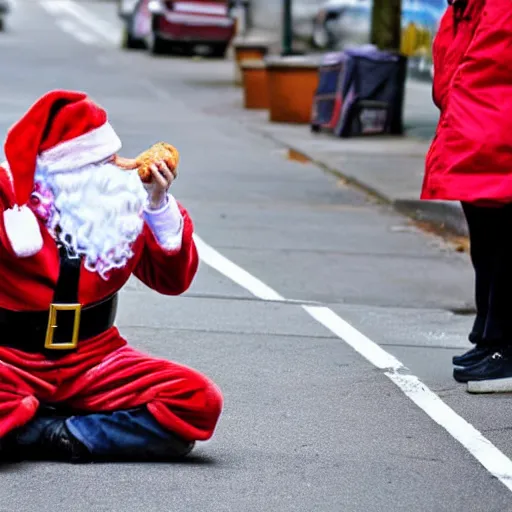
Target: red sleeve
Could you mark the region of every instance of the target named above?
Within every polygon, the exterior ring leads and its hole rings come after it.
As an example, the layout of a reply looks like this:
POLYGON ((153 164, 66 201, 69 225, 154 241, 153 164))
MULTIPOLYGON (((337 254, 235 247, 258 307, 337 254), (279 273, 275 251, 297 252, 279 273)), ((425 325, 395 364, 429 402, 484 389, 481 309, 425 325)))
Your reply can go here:
POLYGON ((184 293, 190 286, 197 272, 199 260, 197 250, 193 238, 193 223, 185 209, 180 204, 179 206, 184 222, 182 242, 181 248, 177 251, 167 251, 160 246, 148 225, 144 224, 143 239, 143 249, 138 263, 134 271, 134 275, 150 288, 164 295, 178 295, 184 293))

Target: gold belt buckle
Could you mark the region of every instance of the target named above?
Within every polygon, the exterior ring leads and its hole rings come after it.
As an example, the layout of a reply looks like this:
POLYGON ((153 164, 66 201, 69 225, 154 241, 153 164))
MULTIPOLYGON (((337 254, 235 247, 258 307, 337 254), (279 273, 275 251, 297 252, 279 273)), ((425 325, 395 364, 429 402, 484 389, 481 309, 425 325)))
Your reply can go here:
POLYGON ((81 309, 81 304, 50 304, 48 324, 45 341, 45 349, 54 350, 71 350, 76 349, 78 342, 80 325, 81 309), (74 311, 74 320, 72 338, 70 342, 60 343, 53 343, 55 328, 58 328, 57 322, 58 312, 60 311, 74 311))

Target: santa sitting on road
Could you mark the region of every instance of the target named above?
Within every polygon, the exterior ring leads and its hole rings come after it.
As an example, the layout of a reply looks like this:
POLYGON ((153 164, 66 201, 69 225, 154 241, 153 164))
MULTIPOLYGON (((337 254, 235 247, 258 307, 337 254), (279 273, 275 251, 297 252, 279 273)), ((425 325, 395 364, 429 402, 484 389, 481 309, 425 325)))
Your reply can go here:
POLYGON ((198 257, 192 236, 193 226, 186 210, 167 192, 176 175, 177 160, 171 158, 152 161, 150 182, 143 184, 134 165, 117 156, 122 144, 107 119, 106 112, 81 92, 53 91, 40 98, 9 132, 5 144, 6 163, 0 167, 0 402, 0 459, 54 459, 68 461, 85 461, 128 458, 139 460, 171 459, 188 454, 196 442, 211 438, 222 410, 222 396, 215 384, 198 372, 176 363, 151 357, 129 347, 114 325, 118 292, 133 274, 156 292, 166 295, 180 295, 189 287, 197 271, 198 257))

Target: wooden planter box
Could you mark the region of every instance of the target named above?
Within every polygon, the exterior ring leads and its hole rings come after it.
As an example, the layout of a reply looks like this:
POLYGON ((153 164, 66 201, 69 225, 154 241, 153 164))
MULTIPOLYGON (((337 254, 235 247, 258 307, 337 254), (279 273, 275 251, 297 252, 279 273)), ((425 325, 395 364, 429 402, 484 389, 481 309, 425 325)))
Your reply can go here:
POLYGON ((269 94, 269 117, 272 122, 303 124, 309 124, 311 120, 313 101, 316 90, 318 86, 320 61, 317 57, 299 56, 273 57, 266 59, 268 88, 269 94))
POLYGON ((241 62, 248 60, 259 60, 263 61, 268 52, 268 46, 262 43, 248 41, 241 39, 242 40, 237 40, 233 43, 235 62, 235 83, 238 85, 242 85, 242 77, 241 62))
POLYGON ((267 76, 266 63, 262 60, 246 60, 241 63, 244 92, 244 107, 247 109, 269 109, 269 102, 267 76))

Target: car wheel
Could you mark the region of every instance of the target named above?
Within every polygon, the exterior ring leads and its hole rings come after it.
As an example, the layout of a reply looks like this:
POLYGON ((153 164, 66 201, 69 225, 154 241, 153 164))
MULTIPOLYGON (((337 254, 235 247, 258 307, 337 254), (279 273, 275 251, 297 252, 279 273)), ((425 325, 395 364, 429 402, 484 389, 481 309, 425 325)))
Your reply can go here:
POLYGON ((195 45, 192 43, 180 43, 179 47, 181 51, 182 55, 190 57, 190 56, 194 56, 196 51, 195 45))
POLYGON ((229 45, 225 43, 221 43, 223 44, 216 44, 211 46, 211 56, 215 58, 225 58, 228 48, 229 45))
POLYGON ((332 38, 325 24, 320 22, 315 22, 313 27, 312 40, 313 44, 316 48, 324 50, 328 48, 331 44, 332 38))
POLYGON ((145 47, 144 41, 136 38, 132 36, 127 25, 123 26, 121 46, 124 49, 141 49, 145 47))
POLYGON ((153 30, 149 36, 147 45, 149 50, 152 55, 162 55, 167 53, 169 46, 167 41, 158 36, 153 30))

